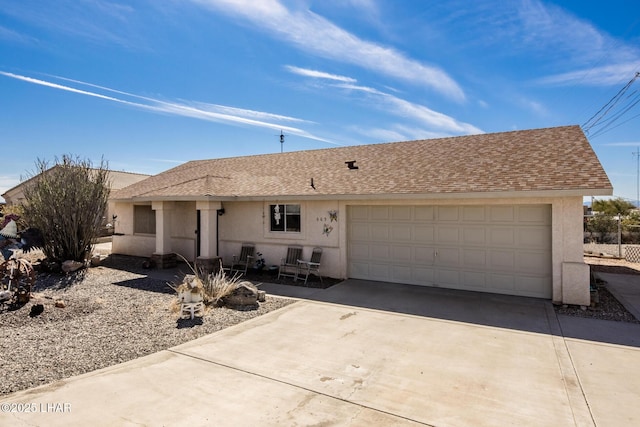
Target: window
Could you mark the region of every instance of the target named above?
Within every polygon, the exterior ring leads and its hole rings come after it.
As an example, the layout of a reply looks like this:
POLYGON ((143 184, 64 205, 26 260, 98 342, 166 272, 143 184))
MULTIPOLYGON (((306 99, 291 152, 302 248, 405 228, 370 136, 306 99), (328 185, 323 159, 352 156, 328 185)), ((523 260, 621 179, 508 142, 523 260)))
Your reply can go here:
POLYGON ((156 232, 156 219, 155 212, 150 205, 134 205, 134 233, 155 234, 156 232))
POLYGON ((270 205, 271 231, 290 232, 301 232, 301 212, 300 205, 289 205, 279 204, 277 205, 270 205))

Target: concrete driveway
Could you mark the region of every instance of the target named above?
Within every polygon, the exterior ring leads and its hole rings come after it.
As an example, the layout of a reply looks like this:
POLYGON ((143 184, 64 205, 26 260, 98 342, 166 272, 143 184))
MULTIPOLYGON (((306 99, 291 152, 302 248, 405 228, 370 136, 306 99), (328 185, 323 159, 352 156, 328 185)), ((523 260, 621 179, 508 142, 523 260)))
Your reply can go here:
MULTIPOLYGON (((616 426, 640 424, 640 325, 557 317, 549 301, 350 280, 325 291, 307 291, 309 298, 255 319, 171 349, 51 385, 10 395, 1 401, 0 425, 115 425, 207 425, 230 426, 389 425, 470 426, 526 425, 535 426, 616 426)), ((276 286, 267 289, 270 294, 283 289, 276 286)))

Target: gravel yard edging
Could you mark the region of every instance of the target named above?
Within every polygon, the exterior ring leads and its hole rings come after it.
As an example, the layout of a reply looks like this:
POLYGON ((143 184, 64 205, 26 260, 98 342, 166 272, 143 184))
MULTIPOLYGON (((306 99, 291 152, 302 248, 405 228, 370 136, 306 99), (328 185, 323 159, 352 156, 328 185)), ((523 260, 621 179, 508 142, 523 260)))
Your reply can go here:
POLYGON ((165 280, 155 279, 141 273, 102 266, 80 271, 69 276, 40 274, 34 286, 31 301, 19 309, 11 311, 0 305, 0 358, 2 362, 3 376, 0 386, 0 396, 89 372, 164 350, 281 308, 296 301, 268 295, 266 301, 260 304, 258 310, 240 311, 224 308, 207 308, 203 317, 192 319, 179 316, 176 295, 165 280), (32 317, 28 314, 36 303, 45 306, 42 314, 32 317), (62 301, 63 308, 55 307, 56 301, 62 301))

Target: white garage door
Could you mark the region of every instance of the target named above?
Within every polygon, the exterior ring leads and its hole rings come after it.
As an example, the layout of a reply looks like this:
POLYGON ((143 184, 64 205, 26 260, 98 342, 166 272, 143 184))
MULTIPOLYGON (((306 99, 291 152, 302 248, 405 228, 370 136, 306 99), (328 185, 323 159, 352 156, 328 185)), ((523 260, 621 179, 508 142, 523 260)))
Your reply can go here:
POLYGON ((551 205, 488 205, 484 206, 351 206, 348 210, 348 273, 351 278, 451 288, 545 298, 551 298, 551 205))

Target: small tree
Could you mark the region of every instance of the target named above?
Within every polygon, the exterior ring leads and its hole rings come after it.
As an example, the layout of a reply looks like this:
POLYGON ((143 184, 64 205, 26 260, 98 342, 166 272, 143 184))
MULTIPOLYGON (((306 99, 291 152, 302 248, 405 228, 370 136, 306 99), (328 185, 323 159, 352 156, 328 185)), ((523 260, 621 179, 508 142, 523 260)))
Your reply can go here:
POLYGON ((636 207, 633 204, 621 198, 614 198, 616 199, 604 200, 596 200, 593 202, 592 209, 594 212, 598 212, 602 214, 614 216, 619 214, 626 215, 633 209, 636 207))
POLYGON ((623 243, 637 244, 640 243, 640 214, 638 211, 634 211, 622 219, 623 235, 623 243))
POLYGON ((109 190, 107 163, 102 159, 99 167, 94 168, 89 160, 83 160, 66 155, 60 160, 56 159, 54 167, 49 168, 47 161, 37 159, 34 183, 25 188, 24 217, 29 226, 40 229, 45 241, 43 251, 47 258, 57 261, 73 260, 84 261, 86 254, 90 250, 93 239, 98 236, 102 219, 107 205, 109 190))
POLYGON ((617 230, 617 224, 616 220, 612 217, 604 214, 598 214, 589 219, 586 230, 590 232, 592 236, 597 242, 601 243, 605 243, 609 242, 610 238, 610 233, 615 233, 617 230))

